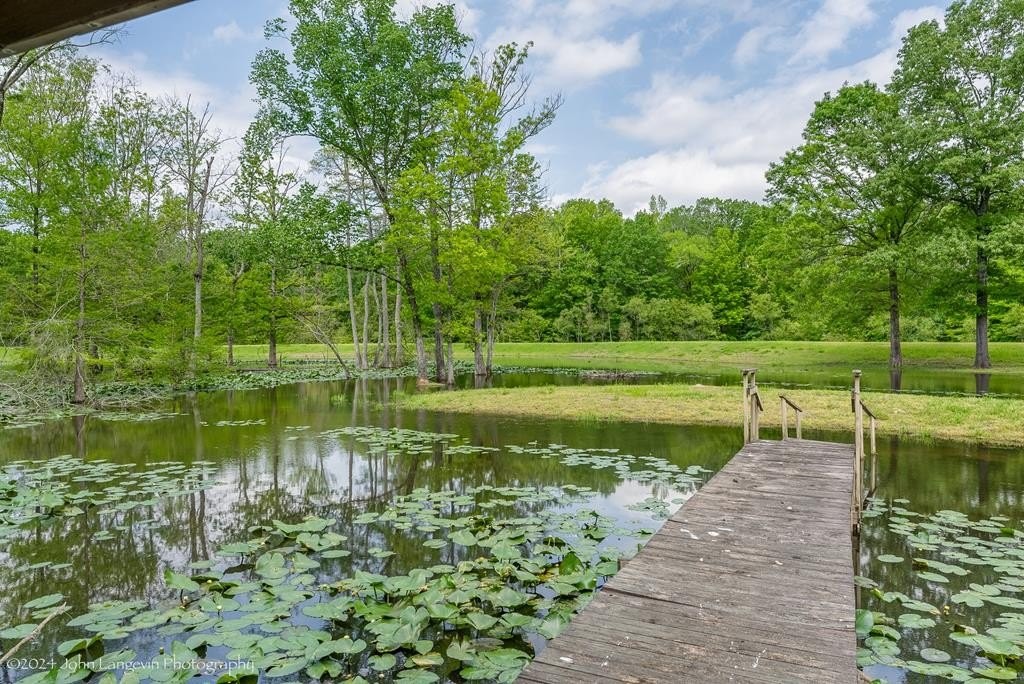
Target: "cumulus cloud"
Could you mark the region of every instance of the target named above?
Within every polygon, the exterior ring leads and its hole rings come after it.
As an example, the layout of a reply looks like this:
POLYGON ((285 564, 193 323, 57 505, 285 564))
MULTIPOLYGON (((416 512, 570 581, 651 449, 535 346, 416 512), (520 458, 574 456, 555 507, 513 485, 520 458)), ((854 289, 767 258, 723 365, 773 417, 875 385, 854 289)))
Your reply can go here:
POLYGON ((592 177, 585 183, 581 191, 582 196, 610 198, 621 208, 630 213, 645 207, 650 196, 661 194, 675 202, 682 201, 691 202, 699 197, 712 196, 753 199, 760 199, 765 168, 763 164, 751 162, 738 163, 725 163, 706 149, 683 149, 656 152, 650 155, 630 160, 592 177))
POLYGON ((733 55, 733 61, 740 66, 745 66, 753 62, 761 53, 769 39, 777 33, 778 27, 762 25, 750 29, 744 33, 738 42, 733 55))
POLYGON ((607 197, 630 213, 645 206, 651 194, 661 194, 674 203, 689 203, 703 196, 712 195, 759 200, 764 196, 764 171, 788 149, 799 143, 803 126, 815 102, 827 91, 838 89, 845 82, 854 83, 868 80, 887 83, 896 65, 899 38, 908 26, 933 16, 932 8, 924 8, 912 14, 902 13, 892 21, 892 39, 876 54, 848 65, 815 70, 782 68, 769 82, 741 86, 712 74, 689 79, 666 73, 655 74, 648 88, 633 97, 634 113, 610 119, 609 126, 619 134, 658 149, 613 166, 592 167, 579 193, 594 198, 607 197))
POLYGON ((212 33, 214 39, 219 42, 230 44, 236 41, 245 39, 248 35, 235 20, 230 21, 232 22, 215 27, 212 33))
POLYGON ((876 18, 871 6, 871 0, 824 0, 823 4, 803 25, 797 37, 798 48, 790 62, 821 62, 834 52, 844 47, 850 34, 857 29, 869 24, 876 18))
POLYGON ((531 66, 539 88, 573 90, 588 86, 608 75, 634 68, 643 62, 642 35, 638 30, 623 36, 620 31, 625 19, 642 17, 678 5, 678 0, 568 0, 530 0, 526 2, 507 3, 498 28, 483 41, 484 48, 491 49, 502 43, 515 42, 521 44, 533 42, 531 66))

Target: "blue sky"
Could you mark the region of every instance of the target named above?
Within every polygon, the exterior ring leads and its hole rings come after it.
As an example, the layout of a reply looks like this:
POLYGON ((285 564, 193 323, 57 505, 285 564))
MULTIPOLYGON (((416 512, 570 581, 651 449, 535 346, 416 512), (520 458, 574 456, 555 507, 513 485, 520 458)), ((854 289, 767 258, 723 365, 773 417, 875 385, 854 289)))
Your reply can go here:
MULTIPOLYGON (((555 123, 530 145, 547 170, 544 178, 554 203, 574 196, 609 197, 627 214, 644 205, 651 194, 663 194, 673 205, 712 195, 756 199, 763 197, 765 167, 795 143, 816 98, 846 82, 886 81, 894 68, 900 38, 907 28, 923 20, 941 18, 944 5, 912 0, 457 0, 463 29, 485 48, 513 40, 535 44, 530 62, 536 98, 559 92, 566 98, 555 123)), ((261 29, 268 18, 286 15, 287 0, 200 0, 129 23, 119 45, 97 49, 97 54, 118 70, 134 72, 139 85, 154 94, 192 95, 194 103, 209 101, 217 123, 228 135, 240 136, 255 110, 248 74, 252 58, 265 43, 261 29)), ((298 163, 316 151, 311 141, 294 141, 290 152, 298 163)), ((398 0, 401 12, 410 12, 416 1, 398 0)))

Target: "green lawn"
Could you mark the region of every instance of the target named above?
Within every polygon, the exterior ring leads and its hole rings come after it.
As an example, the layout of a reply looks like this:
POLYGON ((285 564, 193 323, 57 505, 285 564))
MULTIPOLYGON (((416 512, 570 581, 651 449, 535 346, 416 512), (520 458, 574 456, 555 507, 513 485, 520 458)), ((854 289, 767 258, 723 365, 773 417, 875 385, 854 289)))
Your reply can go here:
MULTIPOLYGON (((888 342, 791 342, 769 341, 702 341, 694 342, 542 343, 514 343, 497 345, 495 359, 502 364, 541 366, 587 366, 670 372, 701 372, 709 370, 749 367, 777 371, 886 368, 888 363, 888 342)), ((936 370, 969 370, 973 362, 974 343, 916 342, 904 344, 906 367, 936 370)), ((992 343, 991 350, 996 372, 1024 372, 1024 343, 992 343)))
MULTIPOLYGON (((888 361, 888 343, 882 342, 699 341, 694 342, 532 343, 502 343, 495 347, 496 364, 538 367, 574 367, 686 373, 730 371, 743 367, 756 367, 761 370, 784 373, 790 371, 810 372, 854 369, 886 369, 888 361)), ((906 368, 939 371, 971 371, 974 351, 973 343, 929 342, 913 342, 904 344, 906 368)), ((995 373, 1024 373, 1024 343, 992 343, 991 349, 995 373)), ((279 353, 284 359, 331 358, 327 347, 315 344, 289 345, 279 345, 279 353)), ((236 360, 257 363, 266 359, 267 345, 238 345, 235 350, 236 360)), ((456 352, 457 357, 468 360, 472 358, 471 350, 460 345, 456 352)), ((352 356, 351 344, 339 346, 343 354, 352 356)))
MULTIPOLYGON (((676 384, 652 385, 558 386, 423 393, 399 396, 396 401, 405 408, 534 418, 742 426, 741 390, 736 387, 676 384)), ((939 439, 996 446, 1024 447, 1024 431, 1020 428, 1024 415, 1024 400, 986 397, 957 397, 865 392, 864 401, 879 418, 879 433, 926 439, 939 439)), ((795 389, 784 392, 804 409, 804 429, 853 432, 849 391, 795 389)), ((762 426, 780 426, 779 394, 762 387, 761 393, 765 407, 762 426)))

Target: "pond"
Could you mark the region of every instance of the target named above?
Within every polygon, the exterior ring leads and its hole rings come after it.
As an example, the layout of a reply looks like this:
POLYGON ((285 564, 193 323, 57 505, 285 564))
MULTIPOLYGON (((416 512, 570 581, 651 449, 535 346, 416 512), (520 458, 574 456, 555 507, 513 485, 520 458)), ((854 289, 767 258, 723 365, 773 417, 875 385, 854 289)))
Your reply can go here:
MULTIPOLYGON (((307 680, 311 665, 334 677, 362 676, 368 681, 505 681, 542 646, 663 520, 742 445, 738 429, 509 419, 398 411, 389 406, 390 395, 408 385, 400 379, 296 384, 272 389, 183 396, 147 414, 82 417, 0 432, 0 467, 36 481, 38 490, 17 513, 41 518, 15 529, 0 525, 0 624, 12 630, 0 644, 9 649, 20 625, 37 624, 64 601, 71 608, 21 651, 2 676, 10 680, 26 680, 60 652, 95 663, 100 641, 111 661, 148 662, 163 654, 197 653, 216 663, 254 662, 287 680, 307 680), (16 462, 47 459, 45 467, 16 462)), ((1016 525, 1024 495, 1024 453, 939 444, 920 444, 892 439, 880 443, 878 500, 926 514, 951 508, 975 520, 1006 515, 1005 526, 1016 525)), ((922 581, 909 536, 889 531, 895 512, 887 510, 865 521, 859 573, 880 585, 861 589, 861 607, 892 615, 902 660, 915 660, 925 647, 940 650, 967 667, 989 664, 972 645, 949 640, 946 615, 930 627, 896 621, 910 610, 883 592, 901 592, 941 609, 962 586, 994 584, 987 567, 967 565, 972 574, 941 584, 922 581)), ((952 603, 954 614, 983 631, 1009 609, 983 600, 980 607, 952 603)), ((866 662, 872 675, 891 681, 935 681, 889 663, 866 662)), ((143 670, 153 681, 177 681, 193 672, 143 670)), ((807 436, 842 441, 850 435, 813 435, 807 436)), ((243 670, 224 680, 245 682, 243 670)))

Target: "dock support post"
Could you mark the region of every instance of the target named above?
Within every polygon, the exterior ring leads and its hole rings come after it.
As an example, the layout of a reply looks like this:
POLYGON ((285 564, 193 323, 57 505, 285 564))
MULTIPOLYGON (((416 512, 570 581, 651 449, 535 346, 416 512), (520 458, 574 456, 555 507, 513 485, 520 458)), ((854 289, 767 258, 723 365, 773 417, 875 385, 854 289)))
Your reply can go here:
POLYGON ((750 443, 750 402, 749 379, 750 369, 742 369, 743 385, 743 440, 744 444, 750 443))
POLYGON ((749 374, 750 384, 749 382, 751 421, 751 441, 759 441, 759 428, 761 408, 760 403, 760 399, 756 382, 756 369, 750 369, 749 374))
POLYGON ((852 527, 855 533, 859 532, 859 527, 862 499, 862 466, 864 451, 863 418, 863 407, 861 401, 861 378, 862 374, 860 370, 854 370, 853 375, 853 381, 852 400, 855 419, 854 444, 854 470, 853 499, 851 510, 852 527))
POLYGON ((876 431, 876 418, 872 415, 870 418, 870 448, 871 464, 870 487, 870 495, 873 496, 877 486, 877 454, 876 431))
POLYGON ((796 411, 796 440, 802 440, 802 411, 796 411))
MULTIPOLYGON (((782 430, 782 440, 788 440, 788 406, 785 398, 780 398, 782 430)), ((799 417, 799 412, 797 414, 799 417)))

